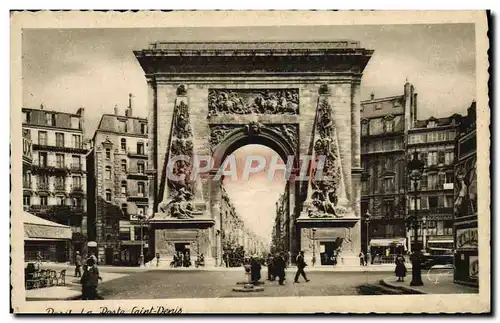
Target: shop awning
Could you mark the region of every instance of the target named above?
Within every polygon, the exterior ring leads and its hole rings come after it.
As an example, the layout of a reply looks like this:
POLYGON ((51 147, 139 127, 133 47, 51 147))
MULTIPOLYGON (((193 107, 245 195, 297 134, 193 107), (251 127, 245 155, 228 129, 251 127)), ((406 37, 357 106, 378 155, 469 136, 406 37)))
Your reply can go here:
POLYGON ((429 237, 428 242, 428 243, 445 244, 451 244, 454 242, 453 237, 449 236, 444 236, 442 237, 429 237))
POLYGON ((400 245, 405 247, 406 249, 406 238, 381 238, 379 239, 371 239, 370 242, 370 246, 377 247, 381 247, 396 246, 400 245))
POLYGON ((70 240, 72 237, 72 232, 71 227, 63 225, 47 220, 41 218, 27 212, 23 212, 24 236, 25 240, 32 240, 36 239, 43 240, 70 240))

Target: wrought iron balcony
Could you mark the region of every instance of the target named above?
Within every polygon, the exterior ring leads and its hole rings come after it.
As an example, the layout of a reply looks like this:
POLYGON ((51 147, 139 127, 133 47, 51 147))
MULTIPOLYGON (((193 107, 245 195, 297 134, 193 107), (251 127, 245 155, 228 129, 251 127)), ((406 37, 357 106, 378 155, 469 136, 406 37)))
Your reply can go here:
POLYGON ((37 190, 47 190, 49 189, 49 185, 48 182, 38 182, 37 188, 39 189, 37 190))
POLYGON ((83 187, 80 185, 72 185, 71 189, 71 193, 76 194, 83 194, 83 187))
POLYGON ((66 190, 65 184, 56 184, 55 187, 55 191, 60 192, 65 192, 66 190))

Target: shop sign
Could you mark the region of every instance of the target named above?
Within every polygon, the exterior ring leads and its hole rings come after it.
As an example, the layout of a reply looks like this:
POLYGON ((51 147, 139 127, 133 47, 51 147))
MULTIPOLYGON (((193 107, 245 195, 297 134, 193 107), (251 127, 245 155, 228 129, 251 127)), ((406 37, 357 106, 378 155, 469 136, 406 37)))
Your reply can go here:
POLYGON ((469 278, 473 279, 477 279, 478 277, 479 271, 478 260, 478 256, 470 256, 469 259, 469 278))
POLYGON ((457 249, 468 248, 477 248, 478 246, 478 232, 477 228, 471 228, 469 229, 461 229, 457 230, 456 238, 457 243, 455 244, 457 245, 457 249))

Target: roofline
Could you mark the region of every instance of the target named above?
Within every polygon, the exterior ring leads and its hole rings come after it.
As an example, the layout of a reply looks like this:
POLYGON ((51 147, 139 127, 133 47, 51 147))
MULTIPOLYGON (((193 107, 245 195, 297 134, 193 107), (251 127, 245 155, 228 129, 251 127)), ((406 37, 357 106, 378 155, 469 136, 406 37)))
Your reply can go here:
MULTIPOLYGON (((26 110, 35 111, 40 111, 59 114, 64 114, 76 117, 78 117, 82 118, 83 116, 79 114, 75 113, 64 112, 62 111, 52 110, 40 109, 32 108, 28 108, 22 107, 22 111, 26 110)), ((79 107, 77 110, 80 109, 79 107)))
POLYGON ((403 95, 396 95, 398 96, 393 96, 381 98, 376 98, 372 100, 373 99, 363 100, 362 99, 361 104, 368 103, 374 103, 383 101, 387 101, 399 98, 403 98, 405 96, 403 95))
MULTIPOLYGON (((133 116, 129 116, 114 114, 103 114, 101 118, 101 122, 104 116, 118 117, 120 118, 135 119, 145 121, 147 122, 148 121, 147 118, 137 117, 133 116)), ((100 123, 99 124, 100 126, 100 123)))

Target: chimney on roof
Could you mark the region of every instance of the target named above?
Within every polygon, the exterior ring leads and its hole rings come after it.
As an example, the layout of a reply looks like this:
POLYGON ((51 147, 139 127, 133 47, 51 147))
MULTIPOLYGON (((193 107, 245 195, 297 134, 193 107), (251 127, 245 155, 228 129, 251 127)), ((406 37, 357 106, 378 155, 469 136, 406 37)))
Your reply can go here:
POLYGON ((372 92, 370 95, 370 99, 373 100, 374 100, 375 96, 376 95, 372 92))
POLYGON ((115 105, 114 108, 114 114, 117 115, 119 114, 118 111, 119 113, 118 109, 118 105, 115 105))
POLYGON ((125 115, 128 117, 132 117, 132 97, 133 97, 132 93, 129 93, 129 101, 128 106, 125 112, 125 115))

